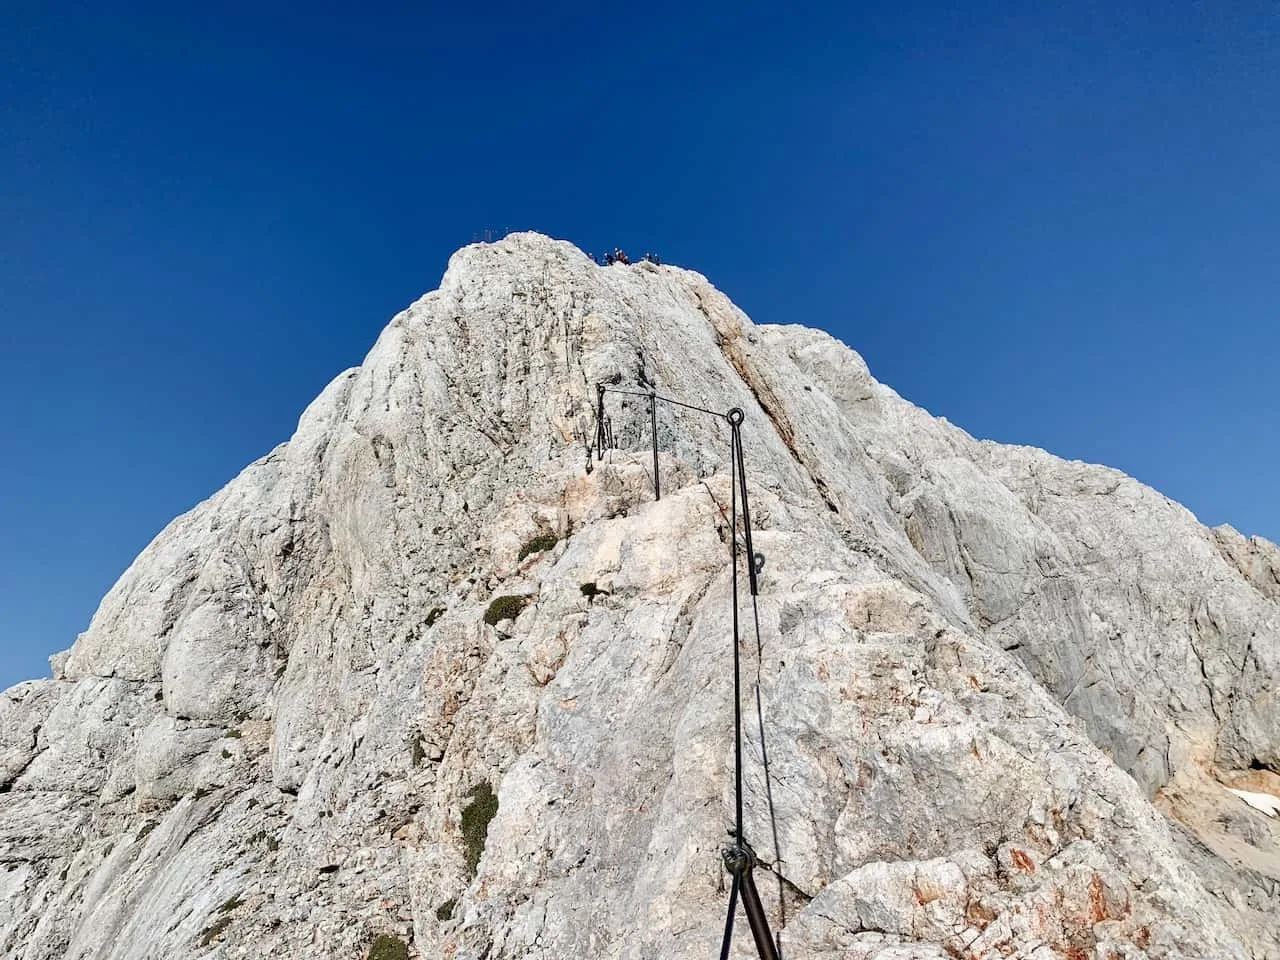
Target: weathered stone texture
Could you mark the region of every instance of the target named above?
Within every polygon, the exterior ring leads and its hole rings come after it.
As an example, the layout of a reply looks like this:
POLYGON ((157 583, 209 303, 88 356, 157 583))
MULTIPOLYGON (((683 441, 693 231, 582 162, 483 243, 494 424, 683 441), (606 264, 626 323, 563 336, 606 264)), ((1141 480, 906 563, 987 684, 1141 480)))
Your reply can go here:
MULTIPOLYGON (((772 793, 785 884, 758 874, 788 958, 1280 959, 1280 828, 1224 786, 1280 794, 1280 550, 1266 541, 1202 527, 1186 509, 1115 471, 972 438, 878 385, 855 352, 803 326, 756 326, 697 273, 649 264, 600 268, 569 244, 520 233, 456 253, 440 286, 393 319, 361 366, 339 376, 304 413, 295 436, 162 532, 125 573, 50 679, 18 685, 0 696, 0 953, 17 958, 360 957, 384 933, 428 958, 709 957, 717 951, 727 893, 719 852, 732 818, 728 426, 680 406, 658 407, 663 500, 652 501, 646 400, 611 395, 607 405, 619 447, 584 471, 598 381, 722 410, 741 406, 757 549, 765 555, 759 602, 762 647, 746 636, 746 832, 763 859, 774 860, 767 794, 772 793), (477 832, 473 807, 484 783, 498 796, 497 815, 477 832), (766 791, 753 691, 758 675, 771 777, 766 791)), ((734 956, 753 955, 743 923, 734 956)))

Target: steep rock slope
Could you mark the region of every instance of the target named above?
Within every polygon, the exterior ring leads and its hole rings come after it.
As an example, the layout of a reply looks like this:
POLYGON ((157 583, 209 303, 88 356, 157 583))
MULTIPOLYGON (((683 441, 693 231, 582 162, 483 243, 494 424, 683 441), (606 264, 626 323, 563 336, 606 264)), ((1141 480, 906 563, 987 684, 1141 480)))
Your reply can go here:
POLYGON ((1280 554, 1270 543, 1200 526, 1186 510, 1117 472, 972 438, 876 384, 856 353, 805 327, 757 327, 697 273, 646 264, 599 268, 570 245, 523 233, 456 253, 440 286, 393 320, 361 367, 339 376, 304 413, 295 436, 160 534, 121 578, 50 679, 17 685, 0 702, 0 951, 18 958, 359 957, 403 943, 424 958, 707 957, 717 949, 727 892, 718 853, 733 815, 726 424, 681 406, 658 407, 663 500, 652 501, 646 401, 609 397, 617 448, 585 472, 596 382, 661 392, 716 411, 741 406, 757 548, 766 555, 760 600, 762 647, 742 646, 749 680, 758 673, 772 779, 765 791, 759 731, 747 724, 746 832, 766 860, 774 859, 767 793, 773 794, 784 886, 760 878, 788 957, 1280 958, 1280 829, 1223 785, 1280 795, 1280 554))

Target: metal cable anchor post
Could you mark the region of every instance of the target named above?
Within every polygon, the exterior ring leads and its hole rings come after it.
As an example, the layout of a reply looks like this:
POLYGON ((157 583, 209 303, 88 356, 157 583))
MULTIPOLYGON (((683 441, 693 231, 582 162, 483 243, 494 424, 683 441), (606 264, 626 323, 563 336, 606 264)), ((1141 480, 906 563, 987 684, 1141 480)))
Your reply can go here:
POLYGON ((652 446, 653 469, 655 493, 655 500, 661 500, 659 469, 658 446, 656 415, 656 404, 657 400, 656 387, 651 386, 649 397, 651 420, 652 446))
POLYGON ((603 452, 606 440, 605 431, 604 398, 606 388, 603 383, 598 382, 596 386, 597 392, 596 431, 596 439, 595 443, 597 460, 603 460, 603 452))
MULTIPOLYGON (((744 910, 761 960, 780 960, 753 876, 753 872, 757 862, 754 852, 748 844, 739 837, 732 846, 725 847, 722 851, 722 858, 726 869, 733 878, 732 884, 735 892, 740 892, 744 910)), ((726 958, 729 950, 734 908, 732 896, 721 958, 726 958)))
POLYGON ((747 567, 751 596, 756 597, 759 591, 758 564, 752 538, 751 518, 748 497, 740 428, 745 418, 742 408, 734 407, 724 415, 731 426, 733 459, 735 463, 731 465, 731 472, 736 472, 742 504, 745 547, 748 559, 747 567))

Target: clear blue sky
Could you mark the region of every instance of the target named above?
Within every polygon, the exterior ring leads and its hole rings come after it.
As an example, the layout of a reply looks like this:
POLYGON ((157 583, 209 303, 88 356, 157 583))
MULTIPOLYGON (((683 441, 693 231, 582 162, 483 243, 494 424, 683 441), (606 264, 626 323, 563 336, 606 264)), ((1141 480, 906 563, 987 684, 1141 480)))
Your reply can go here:
POLYGON ((1188 505, 1202 519, 1279 539, 1280 407, 1280 39, 1274 3, 1153 3, 792 5, 625 3, 390 5, 96 4, 9 0, 0 14, 0 549, 0 686, 46 672, 45 656, 70 645, 111 583, 158 530, 290 434, 302 408, 336 372, 359 362, 389 316, 438 282, 449 253, 486 228, 534 228, 597 250, 617 245, 701 270, 760 322, 799 322, 829 329, 865 355, 878 379, 975 434, 1117 466, 1188 505))

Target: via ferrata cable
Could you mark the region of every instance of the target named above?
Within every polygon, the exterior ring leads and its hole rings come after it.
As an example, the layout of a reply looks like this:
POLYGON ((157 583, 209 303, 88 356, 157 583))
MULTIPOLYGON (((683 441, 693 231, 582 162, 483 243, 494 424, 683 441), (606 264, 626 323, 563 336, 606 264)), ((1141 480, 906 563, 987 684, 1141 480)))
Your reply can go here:
MULTIPOLYGON (((601 382, 597 387, 595 450, 598 458, 605 446, 613 447, 612 431, 604 412, 604 394, 614 393, 648 400, 653 449, 655 498, 660 499, 657 456, 656 402, 661 401, 726 420, 730 427, 730 515, 726 517, 730 530, 732 604, 734 723, 734 786, 735 800, 733 843, 722 850, 723 862, 733 878, 721 949, 721 960, 729 959, 738 902, 740 897, 761 960, 781 960, 781 933, 773 937, 751 872, 759 861, 744 836, 744 813, 741 696, 741 639, 738 555, 739 549, 738 514, 740 496, 743 522, 742 540, 748 560, 747 569, 757 656, 754 690, 764 776, 773 845, 774 862, 771 871, 778 877, 779 921, 785 926, 785 903, 779 839, 764 724, 761 679, 763 652, 758 604, 759 574, 764 559, 754 552, 749 501, 740 428, 746 416, 737 406, 724 414, 658 394, 652 388, 644 393, 607 387, 601 382)), ((725 512, 712 495, 714 501, 723 518, 725 512)), ((588 447, 588 469, 592 451, 588 447)))

